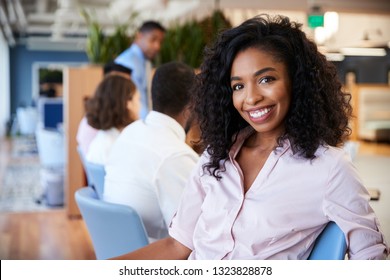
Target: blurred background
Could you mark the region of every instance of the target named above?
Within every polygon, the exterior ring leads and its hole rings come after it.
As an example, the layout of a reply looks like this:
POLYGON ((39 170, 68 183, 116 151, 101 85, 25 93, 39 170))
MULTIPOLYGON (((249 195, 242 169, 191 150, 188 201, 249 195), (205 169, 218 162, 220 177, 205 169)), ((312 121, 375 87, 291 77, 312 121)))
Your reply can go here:
POLYGON ((167 30, 161 52, 153 62, 155 67, 162 63, 174 60, 183 61, 196 69, 200 66, 204 47, 212 42, 220 30, 237 25, 249 18, 262 13, 281 14, 301 23, 306 34, 316 42, 321 52, 337 67, 339 76, 346 90, 351 92, 355 118, 351 122, 352 134, 346 147, 371 194, 371 203, 381 222, 386 238, 390 241, 390 146, 390 0, 384 0, 219 0, 0 0, 0 259, 94 259, 94 255, 88 235, 73 197, 74 191, 83 186, 85 181, 83 170, 76 150, 75 133, 83 113, 82 98, 91 95, 102 75, 102 64, 112 60, 131 44, 137 28, 143 21, 151 19, 160 21, 167 30))

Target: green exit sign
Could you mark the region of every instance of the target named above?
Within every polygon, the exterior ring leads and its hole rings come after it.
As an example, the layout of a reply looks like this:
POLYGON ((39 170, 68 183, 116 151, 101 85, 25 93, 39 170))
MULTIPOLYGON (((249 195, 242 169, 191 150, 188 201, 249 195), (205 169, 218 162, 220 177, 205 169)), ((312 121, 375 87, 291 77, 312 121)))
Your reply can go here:
POLYGON ((310 28, 323 27, 324 25, 324 15, 318 14, 309 14, 308 17, 308 25, 310 28))

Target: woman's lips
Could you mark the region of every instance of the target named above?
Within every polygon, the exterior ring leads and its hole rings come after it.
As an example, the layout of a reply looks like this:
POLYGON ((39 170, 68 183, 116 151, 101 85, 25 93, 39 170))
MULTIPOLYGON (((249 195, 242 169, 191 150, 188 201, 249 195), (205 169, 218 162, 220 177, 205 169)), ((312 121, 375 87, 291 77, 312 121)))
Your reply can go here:
POLYGON ((257 122, 265 120, 270 114, 274 107, 275 106, 266 106, 268 107, 258 108, 260 109, 251 110, 247 111, 249 116, 252 121, 257 122))

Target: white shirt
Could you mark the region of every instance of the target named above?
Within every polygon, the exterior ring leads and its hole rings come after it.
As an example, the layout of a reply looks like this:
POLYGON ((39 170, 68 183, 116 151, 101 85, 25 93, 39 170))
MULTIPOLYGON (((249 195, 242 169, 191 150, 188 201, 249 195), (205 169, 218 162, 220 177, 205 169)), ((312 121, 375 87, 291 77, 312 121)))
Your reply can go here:
POLYGON ((115 141, 119 136, 120 132, 117 128, 112 128, 107 130, 99 130, 97 134, 90 144, 86 157, 86 160, 93 163, 105 165, 112 146, 115 141))
POLYGON ((77 143, 80 147, 85 156, 88 152, 89 146, 94 138, 97 134, 98 130, 94 128, 89 125, 86 117, 84 116, 80 122, 77 133, 76 138, 77 143))
POLYGON ((369 196, 350 160, 342 149, 327 146, 318 148, 315 159, 309 160, 293 154, 288 140, 275 152, 271 152, 267 160, 248 191, 243 193, 243 174, 236 158, 246 138, 254 130, 250 129, 242 132, 233 146, 225 165, 226 171, 220 173, 222 179, 218 181, 212 176, 203 172, 202 166, 209 161, 209 155, 205 152, 191 175, 176 214, 172 221, 169 232, 171 236, 192 250, 189 259, 307 259, 312 249, 315 240, 329 221, 334 221, 344 233, 348 247, 348 259, 386 259, 389 251, 376 216, 369 204, 369 196))
POLYGON ((149 237, 157 239, 163 238, 168 235, 167 227, 177 208, 183 190, 187 180, 199 157, 185 142, 185 132, 181 125, 169 116, 151 110, 144 121, 139 120, 129 125, 124 129, 112 148, 106 167, 105 187, 103 199, 107 201, 131 206, 140 214, 149 237))

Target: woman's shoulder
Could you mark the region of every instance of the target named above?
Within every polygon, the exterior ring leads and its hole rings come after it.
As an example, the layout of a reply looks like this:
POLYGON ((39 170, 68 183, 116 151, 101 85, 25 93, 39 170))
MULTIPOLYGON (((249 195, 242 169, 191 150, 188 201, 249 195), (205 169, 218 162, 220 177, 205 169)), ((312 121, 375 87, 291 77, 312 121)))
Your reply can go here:
POLYGON ((120 134, 119 130, 115 128, 110 128, 112 129, 104 130, 100 130, 98 131, 96 136, 93 140, 94 145, 101 146, 103 145, 104 146, 108 144, 111 144, 120 134))
POLYGON ((200 154, 198 162, 198 166, 202 167, 205 164, 209 162, 210 162, 211 158, 211 155, 209 153, 207 148, 202 152, 204 153, 200 154))
POLYGON ((347 151, 341 147, 337 147, 326 145, 321 145, 317 150, 315 154, 315 160, 319 163, 320 163, 334 167, 343 168, 347 166, 351 166, 352 164, 351 158, 347 151))
POLYGON ((317 150, 315 154, 316 156, 335 157, 340 157, 347 153, 343 150, 341 147, 337 147, 328 145, 320 145, 317 150))

